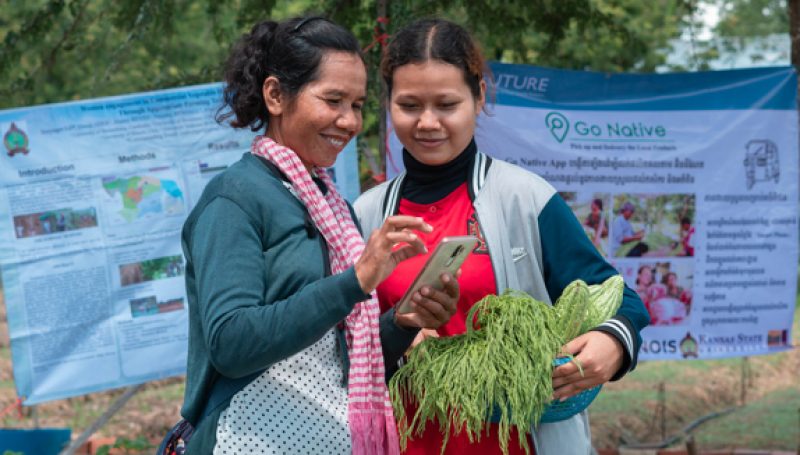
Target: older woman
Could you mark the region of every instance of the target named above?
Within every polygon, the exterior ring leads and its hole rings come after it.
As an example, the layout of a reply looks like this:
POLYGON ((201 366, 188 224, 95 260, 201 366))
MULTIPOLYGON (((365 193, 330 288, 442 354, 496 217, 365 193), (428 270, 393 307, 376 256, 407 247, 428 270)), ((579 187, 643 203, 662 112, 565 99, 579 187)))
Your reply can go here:
POLYGON ((190 454, 297 453, 397 453, 397 435, 384 381, 384 362, 394 363, 421 327, 438 327, 452 315, 459 289, 451 275, 443 276, 444 292, 427 287, 415 295, 412 314, 380 314, 373 290, 399 263, 426 250, 418 234, 433 229, 419 217, 393 216, 375 228, 365 246, 349 209, 322 168, 331 166, 344 146, 360 131, 367 76, 357 41, 348 31, 321 17, 259 23, 235 45, 227 62, 225 104, 219 120, 230 119, 231 126, 263 132, 239 161, 209 183, 186 222, 182 238, 187 263, 186 280, 190 314, 189 356, 183 416, 196 427, 187 448, 190 454))

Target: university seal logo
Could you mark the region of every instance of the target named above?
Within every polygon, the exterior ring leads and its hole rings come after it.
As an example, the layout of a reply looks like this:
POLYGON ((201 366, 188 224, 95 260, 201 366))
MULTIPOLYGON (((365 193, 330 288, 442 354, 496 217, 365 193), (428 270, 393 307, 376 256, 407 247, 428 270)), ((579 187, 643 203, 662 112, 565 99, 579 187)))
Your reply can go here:
POLYGON ((9 156, 13 157, 16 153, 29 154, 29 148, 28 150, 29 143, 28 138, 25 132, 19 128, 12 122, 9 130, 5 133, 3 142, 9 156))
POLYGON ((686 335, 682 340, 679 345, 683 358, 698 358, 698 343, 696 339, 692 337, 688 331, 686 335))

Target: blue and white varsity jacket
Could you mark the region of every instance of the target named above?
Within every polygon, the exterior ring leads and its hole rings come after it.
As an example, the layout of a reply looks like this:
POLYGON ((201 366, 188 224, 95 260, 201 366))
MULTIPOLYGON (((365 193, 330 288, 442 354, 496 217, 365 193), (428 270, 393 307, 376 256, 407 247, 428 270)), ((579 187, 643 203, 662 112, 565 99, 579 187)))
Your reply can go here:
MULTIPOLYGON (((468 190, 491 257, 498 293, 508 288, 524 291, 538 300, 552 304, 571 281, 581 279, 590 284, 597 284, 618 273, 596 250, 571 210, 550 184, 537 175, 519 167, 499 160, 494 160, 479 151, 471 168, 468 190)), ((611 380, 616 380, 635 367, 641 342, 640 331, 649 323, 649 316, 638 295, 626 286, 621 306, 616 315, 596 328, 614 336, 624 348, 624 364, 611 380)), ((586 455, 592 452, 588 416, 586 411, 562 422, 542 424, 531 430, 538 455, 586 455)), ((380 227, 386 217, 397 213, 405 174, 401 175, 366 192, 355 202, 355 209, 365 235, 380 227)))

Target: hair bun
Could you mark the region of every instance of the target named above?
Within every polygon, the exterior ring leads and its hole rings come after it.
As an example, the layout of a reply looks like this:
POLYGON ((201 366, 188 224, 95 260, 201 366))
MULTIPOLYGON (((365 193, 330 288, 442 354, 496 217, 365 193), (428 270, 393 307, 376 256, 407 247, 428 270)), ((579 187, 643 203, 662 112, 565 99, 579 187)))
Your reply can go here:
POLYGON ((262 91, 264 80, 271 75, 278 78, 281 92, 289 99, 297 95, 302 87, 317 76, 318 68, 325 52, 332 50, 349 52, 359 55, 360 47, 357 40, 349 31, 325 18, 296 18, 280 22, 265 20, 254 25, 248 33, 244 34, 232 48, 225 66, 225 83, 222 104, 217 112, 216 120, 221 123, 230 120, 230 125, 235 128, 249 128, 256 132, 268 125, 269 113, 265 104, 262 91), (301 26, 302 39, 294 39, 292 30, 301 26))
POLYGON ((250 32, 249 39, 249 45, 262 49, 269 49, 271 46, 275 36, 278 26, 277 22, 270 20, 265 20, 253 26, 250 32))

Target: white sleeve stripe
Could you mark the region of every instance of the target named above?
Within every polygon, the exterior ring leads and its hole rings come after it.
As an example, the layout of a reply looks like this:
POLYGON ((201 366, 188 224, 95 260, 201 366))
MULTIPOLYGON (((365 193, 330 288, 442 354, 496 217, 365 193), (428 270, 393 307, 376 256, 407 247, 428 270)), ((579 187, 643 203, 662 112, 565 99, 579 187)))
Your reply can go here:
POLYGON ((614 328, 621 333, 626 344, 628 349, 629 354, 633 357, 633 343, 631 335, 627 326, 622 322, 618 320, 614 319, 608 319, 603 325, 614 328))
POLYGON ((621 322, 613 319, 609 319, 600 326, 603 327, 607 327, 614 330, 620 334, 623 340, 627 350, 632 359, 634 354, 633 349, 633 345, 630 334, 627 327, 621 322))
POLYGON ((401 173, 390 185, 387 191, 389 194, 386 200, 387 202, 386 207, 384 207, 384 216, 383 220, 385 221, 389 216, 393 215, 394 210, 397 204, 398 197, 401 184, 405 174, 401 173))
POLYGON ((478 179, 478 190, 483 187, 484 183, 485 174, 486 158, 483 154, 479 152, 478 156, 480 160, 479 164, 478 179))
POLYGON ((477 195, 479 190, 480 186, 478 179, 480 172, 480 153, 477 153, 476 161, 473 165, 471 182, 473 195, 477 195))

